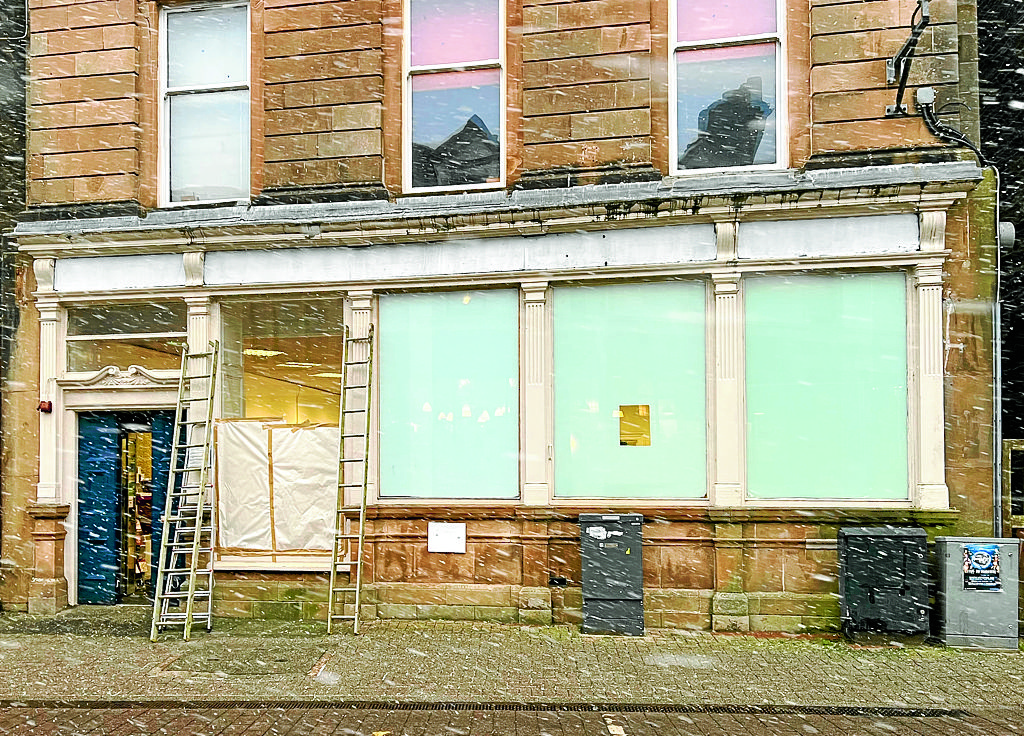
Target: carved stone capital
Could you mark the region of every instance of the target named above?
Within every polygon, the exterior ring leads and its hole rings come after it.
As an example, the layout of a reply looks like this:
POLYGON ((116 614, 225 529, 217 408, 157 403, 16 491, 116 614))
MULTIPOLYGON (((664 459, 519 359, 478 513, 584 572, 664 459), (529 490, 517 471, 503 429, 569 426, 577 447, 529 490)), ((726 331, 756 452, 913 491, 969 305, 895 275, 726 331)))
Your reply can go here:
POLYGON ((529 302, 542 302, 546 301, 548 281, 525 281, 520 284, 523 295, 524 301, 529 302))

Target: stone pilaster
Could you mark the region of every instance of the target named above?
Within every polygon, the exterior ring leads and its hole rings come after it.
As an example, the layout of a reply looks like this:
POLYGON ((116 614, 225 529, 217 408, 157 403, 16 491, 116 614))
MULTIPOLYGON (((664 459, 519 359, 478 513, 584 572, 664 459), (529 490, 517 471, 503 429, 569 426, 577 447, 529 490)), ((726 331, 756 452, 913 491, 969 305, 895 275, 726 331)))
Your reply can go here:
POLYGON ((551 373, 549 350, 548 285, 546 281, 532 281, 521 284, 524 313, 521 329, 522 358, 521 443, 523 454, 523 475, 521 497, 524 504, 539 506, 548 504, 550 499, 550 433, 551 419, 549 382, 551 373))
POLYGON ((743 318, 739 273, 713 274, 714 294, 714 383, 713 418, 715 447, 712 477, 711 504, 717 506, 738 506, 744 502, 745 455, 744 432, 745 422, 743 398, 744 394, 743 372, 743 318))
MULTIPOLYGON (((44 293, 37 292, 38 299, 36 306, 40 316, 39 321, 39 470, 36 496, 40 503, 58 503, 63 501, 61 488, 62 456, 60 449, 62 417, 62 396, 56 381, 64 369, 59 304, 54 300, 48 299, 44 293)), ((51 261, 49 285, 52 289, 52 259, 42 259, 51 261)), ((37 260, 36 273, 39 279, 40 268, 37 260)))
POLYGON ((942 265, 922 265, 915 268, 914 277, 916 291, 918 344, 917 362, 918 399, 916 468, 917 472, 917 504, 923 508, 945 509, 949 507, 949 493, 945 481, 945 425, 943 389, 942 265))
POLYGON ((69 504, 37 503, 29 506, 28 513, 33 519, 34 564, 32 578, 29 585, 28 610, 30 614, 43 615, 52 615, 68 606, 68 584, 64 572, 64 545, 66 534, 64 523, 70 511, 69 504))

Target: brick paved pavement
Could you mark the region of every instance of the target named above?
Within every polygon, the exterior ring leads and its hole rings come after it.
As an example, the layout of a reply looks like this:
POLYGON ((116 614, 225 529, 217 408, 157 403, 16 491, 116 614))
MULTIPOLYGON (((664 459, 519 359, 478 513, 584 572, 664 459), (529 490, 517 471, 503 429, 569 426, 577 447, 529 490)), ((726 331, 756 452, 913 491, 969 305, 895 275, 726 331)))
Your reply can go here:
POLYGON ((359 638, 344 634, 326 635, 323 625, 218 621, 214 633, 198 632, 190 643, 168 635, 155 644, 148 642, 148 610, 78 608, 51 620, 6 613, 0 620, 0 733, 141 734, 148 728, 183 734, 390 733, 394 736, 421 734, 608 735, 616 723, 631 734, 810 733, 1007 734, 1024 732, 1024 657, 1019 653, 961 651, 932 647, 856 647, 829 639, 735 636, 655 631, 644 637, 586 637, 567 627, 522 627, 469 623, 374 621, 359 638), (545 711, 543 706, 582 704, 616 711, 615 703, 635 706, 606 722, 599 712, 545 711), (468 704, 454 711, 409 710, 415 704, 468 704), (251 701, 285 703, 292 707, 256 708, 251 701), (527 703, 537 710, 497 710, 493 708, 527 703), (98 701, 57 709, 53 701, 98 701), (312 705, 362 703, 363 710, 312 705), (112 701, 126 701, 135 707, 97 708, 112 701), (182 708, 181 700, 212 701, 182 708), (907 709, 931 709, 927 715, 908 713, 907 709), (34 710, 15 705, 36 700, 34 710))
POLYGON ((448 709, 428 710, 303 707, 198 707, 194 708, 166 707, 65 708, 51 707, 0 707, 0 732, 11 736, 49 734, 64 736, 133 736, 145 734, 172 734, 180 736, 235 736, 265 734, 280 736, 459 736, 691 736, 805 736, 816 733, 825 736, 936 736, 977 734, 987 736, 1019 735, 1020 729, 1007 711, 970 714, 893 715, 889 713, 844 714, 812 712, 795 713, 616 711, 576 711, 448 709))

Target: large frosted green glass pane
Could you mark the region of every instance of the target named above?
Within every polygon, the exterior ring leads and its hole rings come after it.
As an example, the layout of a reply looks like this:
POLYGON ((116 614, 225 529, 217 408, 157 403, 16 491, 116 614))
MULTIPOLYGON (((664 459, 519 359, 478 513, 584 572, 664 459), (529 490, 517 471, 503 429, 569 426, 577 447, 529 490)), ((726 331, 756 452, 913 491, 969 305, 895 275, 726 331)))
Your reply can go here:
POLYGON ((765 499, 906 499, 908 495, 906 284, 902 272, 848 275, 801 275, 745 279, 748 497, 765 499))
POLYGON ((518 293, 510 290, 389 295, 380 299, 380 461, 381 496, 432 498, 514 498, 518 496, 518 293))
POLYGON ((638 498, 698 498, 706 496, 705 287, 702 282, 690 281, 586 287, 567 287, 554 290, 555 492, 558 497, 638 498))

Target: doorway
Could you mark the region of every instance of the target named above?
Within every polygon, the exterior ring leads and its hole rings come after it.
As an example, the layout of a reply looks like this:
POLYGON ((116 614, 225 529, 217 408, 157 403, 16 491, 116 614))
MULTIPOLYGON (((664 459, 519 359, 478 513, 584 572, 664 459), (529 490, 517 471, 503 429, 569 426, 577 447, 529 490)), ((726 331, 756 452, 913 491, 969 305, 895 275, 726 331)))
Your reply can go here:
POLYGON ((107 605, 130 602, 144 603, 152 595, 155 578, 154 551, 159 550, 161 530, 160 517, 163 511, 169 464, 174 411, 117 412, 82 412, 78 414, 78 603, 107 605))

